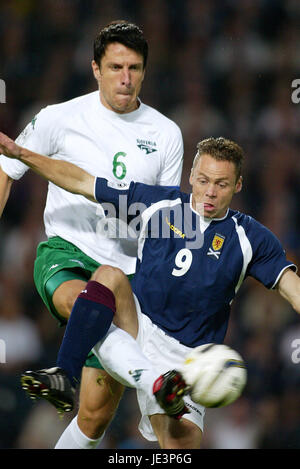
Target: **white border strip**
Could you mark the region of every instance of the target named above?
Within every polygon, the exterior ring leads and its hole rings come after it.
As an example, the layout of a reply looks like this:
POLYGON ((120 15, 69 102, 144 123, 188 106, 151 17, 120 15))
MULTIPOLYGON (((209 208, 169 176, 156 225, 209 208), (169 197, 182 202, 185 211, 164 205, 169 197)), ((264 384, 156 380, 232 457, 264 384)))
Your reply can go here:
POLYGON ((274 289, 279 281, 284 271, 288 269, 289 268, 293 267, 296 268, 292 270, 295 272, 297 272, 297 270, 298 270, 296 265, 291 263, 291 264, 286 266, 281 270, 276 279, 274 283, 270 289, 274 289))
POLYGON ((174 200, 165 199, 167 200, 162 200, 153 204, 145 210, 144 211, 141 216, 142 220, 142 225, 140 235, 138 241, 138 252, 137 256, 140 261, 142 260, 142 253, 145 241, 145 234, 148 223, 154 213, 162 208, 167 207, 172 207, 181 204, 181 200, 182 199, 178 198, 174 200))
POLYGON ((237 219, 233 216, 232 218, 235 224, 236 231, 238 236, 243 256, 243 265, 239 280, 235 288, 235 293, 237 293, 241 285, 244 280, 246 271, 249 264, 252 258, 253 254, 252 248, 248 238, 247 237, 245 231, 243 227, 237 223, 237 219))

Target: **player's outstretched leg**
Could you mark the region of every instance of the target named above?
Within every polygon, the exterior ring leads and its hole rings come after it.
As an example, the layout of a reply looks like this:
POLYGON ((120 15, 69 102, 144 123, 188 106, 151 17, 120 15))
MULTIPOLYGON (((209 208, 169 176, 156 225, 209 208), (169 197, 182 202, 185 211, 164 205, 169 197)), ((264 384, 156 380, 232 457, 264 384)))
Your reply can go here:
POLYGON ((65 372, 61 368, 53 367, 54 368, 44 369, 36 371, 26 371, 21 377, 21 381, 22 387, 29 395, 32 399, 40 398, 44 398, 57 408, 57 412, 62 413, 72 411, 74 406, 74 402, 75 389, 71 384, 65 372))
POLYGON ((175 370, 171 370, 157 378, 153 386, 153 393, 157 401, 162 408, 168 416, 172 417, 178 420, 182 418, 185 413, 190 413, 184 402, 183 398, 185 394, 187 394, 189 389, 184 380, 180 372, 175 370))
POLYGON ((44 398, 56 407, 59 412, 72 410, 74 389, 80 380, 82 368, 85 362, 87 354, 96 343, 106 335, 114 315, 116 324, 135 337, 137 333, 137 318, 133 296, 130 284, 127 277, 120 269, 103 265, 96 270, 90 280, 79 294, 73 306, 57 361, 57 366, 53 368, 26 372, 21 377, 22 386, 32 398, 44 398))

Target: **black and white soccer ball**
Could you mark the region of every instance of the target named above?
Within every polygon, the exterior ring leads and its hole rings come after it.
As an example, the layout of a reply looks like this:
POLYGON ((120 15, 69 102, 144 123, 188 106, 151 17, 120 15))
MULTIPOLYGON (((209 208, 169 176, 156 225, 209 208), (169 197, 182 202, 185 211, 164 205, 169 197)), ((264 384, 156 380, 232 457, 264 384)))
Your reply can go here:
POLYGON ((190 386, 190 395, 193 401, 206 407, 221 407, 226 406, 234 402, 242 393, 247 381, 247 375, 246 366, 244 361, 239 353, 228 346, 221 344, 211 343, 196 347, 192 352, 187 355, 182 370, 183 377, 187 385, 190 386))

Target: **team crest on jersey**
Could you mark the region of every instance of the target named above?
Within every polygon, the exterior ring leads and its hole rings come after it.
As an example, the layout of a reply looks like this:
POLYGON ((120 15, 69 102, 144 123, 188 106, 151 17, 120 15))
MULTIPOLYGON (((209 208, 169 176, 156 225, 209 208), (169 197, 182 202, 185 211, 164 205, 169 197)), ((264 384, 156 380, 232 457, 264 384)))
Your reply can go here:
POLYGON ((208 251, 207 254, 207 255, 212 256, 216 259, 219 259, 220 253, 221 255, 221 250, 223 246, 225 240, 225 236, 215 233, 211 246, 208 251))
POLYGON ((220 251, 223 245, 225 238, 224 236, 217 234, 215 234, 215 235, 212 242, 212 247, 214 251, 220 251))
POLYGON ((157 151, 156 144, 156 142, 141 139, 137 139, 137 145, 140 150, 145 151, 146 155, 147 155, 156 151, 157 151))

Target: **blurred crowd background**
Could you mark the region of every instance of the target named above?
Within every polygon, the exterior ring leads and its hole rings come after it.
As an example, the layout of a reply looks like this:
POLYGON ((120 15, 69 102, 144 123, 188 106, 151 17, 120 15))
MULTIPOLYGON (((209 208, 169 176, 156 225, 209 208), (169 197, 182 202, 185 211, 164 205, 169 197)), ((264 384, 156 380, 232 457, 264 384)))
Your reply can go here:
MULTIPOLYGON (((150 50, 149 62, 141 98, 144 102, 157 108, 175 121, 182 129, 185 146, 185 156, 182 189, 189 192, 188 177, 197 142, 206 137, 221 135, 235 140, 244 147, 247 155, 244 171, 244 190, 235 198, 233 207, 250 214, 270 228, 282 241, 289 259, 300 266, 300 183, 299 132, 300 105, 292 102, 292 81, 300 76, 300 4, 297 0, 0 0, 0 78, 6 81, 6 104, 0 104, 0 129, 14 139, 38 111, 46 105, 64 101, 97 89, 90 67, 94 35, 109 21, 120 18, 130 20, 141 26, 149 42, 150 50)), ((33 265, 37 243, 45 239, 42 214, 48 184, 30 171, 21 180, 15 183, 0 224, 0 338, 6 342, 6 363, 0 363, 0 448, 52 448, 74 414, 67 415, 61 420, 47 402, 33 403, 20 388, 19 375, 26 369, 54 366, 63 331, 47 311, 36 291, 33 281, 33 265)), ((226 342, 241 352, 248 364, 248 384, 243 396, 234 404, 226 408, 207 411, 203 448, 300 448, 300 320, 295 311, 274 292, 270 292, 249 278, 241 289, 233 306, 226 342)), ((134 392, 127 390, 117 414, 101 446, 105 448, 156 448, 140 436, 137 427, 139 413, 134 392)))

